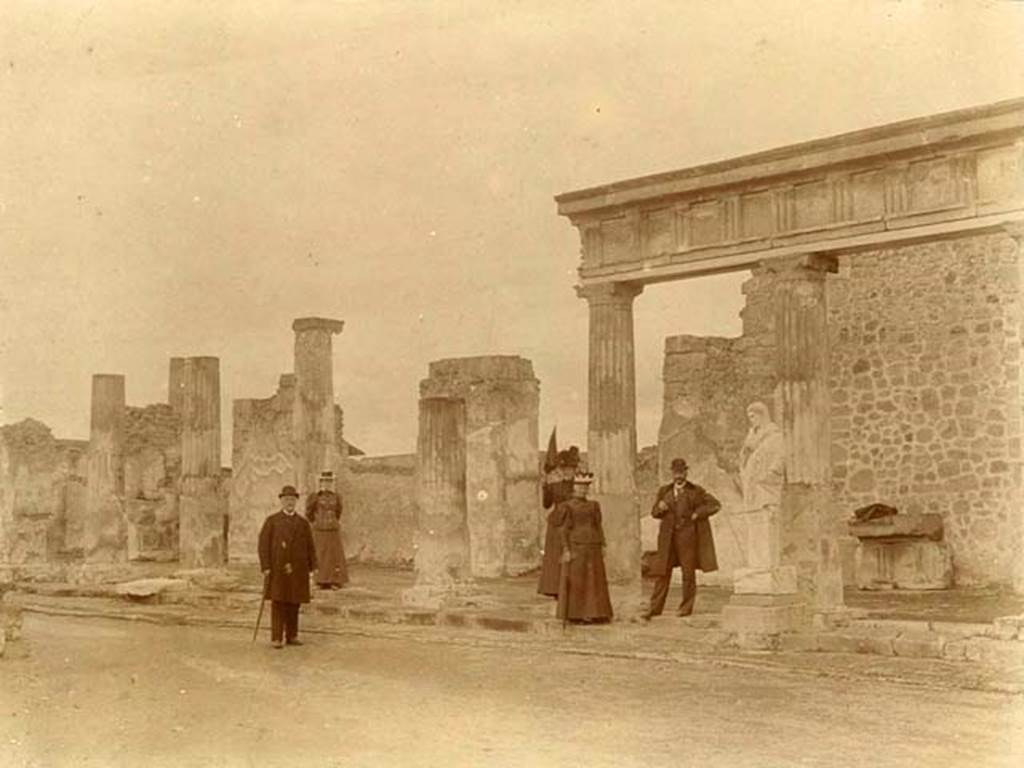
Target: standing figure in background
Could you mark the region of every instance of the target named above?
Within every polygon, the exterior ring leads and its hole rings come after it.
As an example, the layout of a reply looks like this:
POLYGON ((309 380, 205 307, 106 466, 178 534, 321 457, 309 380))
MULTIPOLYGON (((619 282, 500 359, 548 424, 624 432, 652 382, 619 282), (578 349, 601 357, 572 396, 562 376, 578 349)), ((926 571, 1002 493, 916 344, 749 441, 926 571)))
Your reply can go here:
POLYGON ((552 597, 558 597, 560 565, 559 559, 562 551, 562 546, 557 525, 554 521, 559 504, 571 498, 573 494, 573 480, 578 462, 578 449, 574 456, 571 449, 557 453, 557 465, 545 478, 543 489, 543 507, 550 510, 547 519, 541 569, 537 591, 540 594, 552 597))
POLYGON ((717 561, 709 518, 720 510, 720 502, 700 486, 687 480, 688 466, 684 459, 676 458, 670 463, 674 481, 659 489, 651 515, 660 520, 657 553, 652 562, 648 573, 658 577, 648 610, 643 617, 647 620, 662 613, 669 589, 673 567, 680 565, 682 572, 683 598, 677 612, 678 616, 688 616, 693 612, 697 590, 695 572, 698 568, 705 572, 717 570, 717 561))
POLYGON ((555 520, 562 544, 562 553, 560 557, 561 577, 556 616, 564 621, 595 623, 611 621, 613 615, 603 556, 605 544, 600 504, 586 498, 593 477, 592 473, 577 472, 573 481, 573 497, 556 506, 555 520))
POLYGON ((285 641, 290 645, 301 645, 298 635, 299 605, 310 601, 310 573, 318 568, 310 524, 296 512, 298 494, 294 486, 283 486, 279 496, 282 509, 266 518, 259 534, 258 551, 260 566, 265 578, 264 598, 272 600, 271 623, 271 640, 274 648, 282 648, 285 641))
POLYGON ((340 530, 340 519, 343 507, 340 497, 334 490, 334 472, 323 471, 320 476, 318 493, 307 496, 306 515, 312 526, 313 536, 319 567, 317 574, 317 586, 322 589, 339 589, 348 582, 347 565, 340 530))

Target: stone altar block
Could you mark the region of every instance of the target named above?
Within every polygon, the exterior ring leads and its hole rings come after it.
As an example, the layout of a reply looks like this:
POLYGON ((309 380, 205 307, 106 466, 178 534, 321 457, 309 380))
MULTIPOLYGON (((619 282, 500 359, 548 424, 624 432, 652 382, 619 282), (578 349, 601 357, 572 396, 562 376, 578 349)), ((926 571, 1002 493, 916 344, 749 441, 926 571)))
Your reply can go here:
POLYGON ((859 539, 855 554, 855 580, 858 588, 865 590, 895 589, 916 590, 947 589, 952 586, 952 559, 947 545, 942 540, 942 516, 934 513, 900 514, 865 522, 849 522, 848 527, 850 533, 859 539))

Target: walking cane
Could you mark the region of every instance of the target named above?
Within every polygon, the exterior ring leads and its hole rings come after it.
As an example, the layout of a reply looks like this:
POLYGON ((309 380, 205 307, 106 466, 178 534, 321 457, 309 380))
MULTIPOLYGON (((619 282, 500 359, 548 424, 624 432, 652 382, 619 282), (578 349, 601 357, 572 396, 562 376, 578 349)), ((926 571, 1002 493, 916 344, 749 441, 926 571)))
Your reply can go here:
POLYGON ((261 597, 259 609, 253 635, 252 642, 255 642, 259 630, 266 599, 269 586, 270 573, 269 572, 264 575, 263 588, 261 593, 261 597))

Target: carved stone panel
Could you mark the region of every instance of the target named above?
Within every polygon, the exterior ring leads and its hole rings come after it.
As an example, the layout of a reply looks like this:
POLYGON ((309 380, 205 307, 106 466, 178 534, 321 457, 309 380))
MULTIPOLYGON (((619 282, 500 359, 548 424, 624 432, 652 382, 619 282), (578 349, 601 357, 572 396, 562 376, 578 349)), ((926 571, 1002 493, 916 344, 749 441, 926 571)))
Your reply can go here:
POLYGON ((851 180, 853 204, 853 220, 858 221, 872 220, 882 217, 885 211, 885 183, 883 173, 879 171, 871 171, 853 176, 851 180))
POLYGON ((636 260, 639 256, 637 238, 637 222, 634 216, 626 216, 613 219, 606 219, 601 222, 602 248, 602 264, 613 264, 636 260))
POLYGON ((1021 151, 1014 145, 979 152, 977 156, 977 197, 979 202, 988 203, 1008 200, 1021 195, 1024 190, 1024 170, 1022 166, 1021 151))
POLYGON ((772 193, 767 191, 741 196, 741 238, 746 239, 753 239, 769 237, 772 233, 773 227, 772 193))
POLYGON ((953 158, 944 158, 937 160, 931 160, 911 164, 907 169, 906 180, 910 212, 938 210, 951 207, 962 203, 962 197, 960 193, 960 180, 956 172, 958 164, 953 158))
POLYGON ((795 186, 792 193, 794 202, 794 227, 798 230, 804 230, 818 228, 825 226, 830 223, 830 214, 832 207, 832 200, 830 186, 826 181, 817 181, 795 186))
POLYGON ((676 247, 674 233, 674 208, 663 208, 656 210, 649 211, 644 214, 644 244, 643 253, 645 257, 656 256, 674 251, 676 247))
POLYGON ((691 247, 697 248, 719 244, 724 240, 724 213, 721 202, 716 200, 693 205, 689 212, 689 239, 691 247))

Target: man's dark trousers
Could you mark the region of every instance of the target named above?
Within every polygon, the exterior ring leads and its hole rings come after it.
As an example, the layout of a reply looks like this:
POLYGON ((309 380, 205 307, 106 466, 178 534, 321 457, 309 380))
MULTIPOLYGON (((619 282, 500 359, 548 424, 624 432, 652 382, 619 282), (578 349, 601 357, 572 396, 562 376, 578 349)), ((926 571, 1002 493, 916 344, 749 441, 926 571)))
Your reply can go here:
POLYGON ((291 641, 296 640, 298 633, 298 620, 300 604, 277 601, 272 601, 271 618, 271 638, 273 642, 280 642, 284 639, 291 641))
MULTIPOLYGON (((695 576, 697 553, 697 533, 696 524, 692 521, 678 523, 673 532, 672 545, 682 572, 683 598, 678 610, 679 615, 690 615, 693 611, 697 589, 695 576)), ((667 569, 667 573, 657 578, 651 599, 649 613, 653 616, 660 615, 663 611, 671 583, 672 569, 667 569)))

